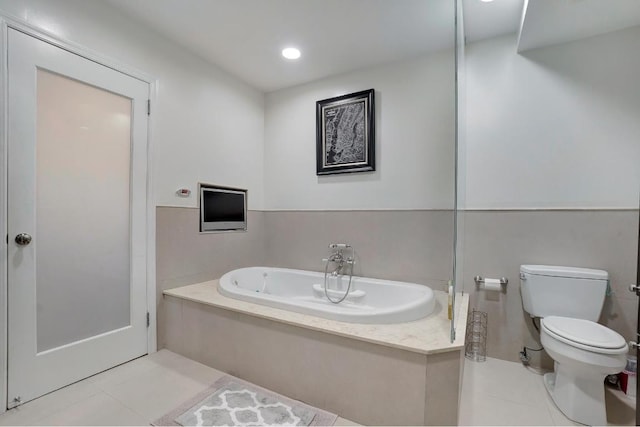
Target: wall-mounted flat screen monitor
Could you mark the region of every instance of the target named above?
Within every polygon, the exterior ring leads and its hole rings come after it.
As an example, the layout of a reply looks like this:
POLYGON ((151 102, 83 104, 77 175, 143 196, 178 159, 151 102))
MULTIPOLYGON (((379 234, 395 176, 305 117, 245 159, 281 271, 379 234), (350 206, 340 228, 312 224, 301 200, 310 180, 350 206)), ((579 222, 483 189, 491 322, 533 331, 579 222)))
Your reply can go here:
POLYGON ((247 229, 247 190, 210 186, 200 184, 200 232, 229 231, 243 231, 247 229))

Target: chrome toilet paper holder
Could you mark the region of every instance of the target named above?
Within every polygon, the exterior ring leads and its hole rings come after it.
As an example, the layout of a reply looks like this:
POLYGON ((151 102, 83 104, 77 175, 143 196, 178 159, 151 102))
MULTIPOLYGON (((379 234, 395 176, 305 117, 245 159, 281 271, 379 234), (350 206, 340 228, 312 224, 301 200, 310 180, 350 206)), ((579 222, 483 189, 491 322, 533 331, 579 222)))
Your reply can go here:
POLYGON ((503 293, 507 291, 507 285, 510 281, 506 277, 502 277, 498 279, 491 279, 487 277, 477 276, 472 279, 476 284, 476 289, 482 289, 486 291, 498 291, 503 293))
MULTIPOLYGON (((476 285, 476 286, 480 287, 480 286, 485 284, 485 280, 486 279, 481 276, 478 275, 474 277, 474 281, 476 285)), ((502 276, 499 280, 500 285, 504 286, 508 285, 508 278, 502 276)), ((492 280, 494 279, 489 279, 492 280)))

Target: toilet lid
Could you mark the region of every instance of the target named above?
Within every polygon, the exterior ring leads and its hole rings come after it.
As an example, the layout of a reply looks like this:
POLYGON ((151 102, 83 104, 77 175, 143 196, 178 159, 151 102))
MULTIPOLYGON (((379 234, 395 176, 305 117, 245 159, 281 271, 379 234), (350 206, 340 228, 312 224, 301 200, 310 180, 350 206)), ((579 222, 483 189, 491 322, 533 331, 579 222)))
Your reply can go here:
POLYGON ((541 325, 554 335, 580 345, 594 348, 594 350, 601 349, 606 349, 610 350, 626 348, 627 345, 625 339, 618 333, 602 325, 588 320, 555 316, 547 316, 541 320, 541 325))

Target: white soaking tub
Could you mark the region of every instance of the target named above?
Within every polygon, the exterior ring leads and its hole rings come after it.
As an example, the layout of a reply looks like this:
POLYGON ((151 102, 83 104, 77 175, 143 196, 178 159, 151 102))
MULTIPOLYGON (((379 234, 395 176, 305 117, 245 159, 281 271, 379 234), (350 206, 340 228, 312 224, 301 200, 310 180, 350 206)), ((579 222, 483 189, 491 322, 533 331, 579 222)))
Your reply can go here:
MULTIPOLYGON (((324 273, 290 269, 261 267, 249 267, 231 271, 222 276, 218 283, 218 290, 223 296, 296 312, 346 322, 376 324, 402 323, 426 317, 434 311, 436 303, 433 291, 428 286, 411 283, 366 278, 353 276, 350 293, 346 300, 338 304, 328 301, 324 293, 324 273)), ((329 294, 333 300, 339 299, 347 288, 349 276, 328 277, 329 294)))

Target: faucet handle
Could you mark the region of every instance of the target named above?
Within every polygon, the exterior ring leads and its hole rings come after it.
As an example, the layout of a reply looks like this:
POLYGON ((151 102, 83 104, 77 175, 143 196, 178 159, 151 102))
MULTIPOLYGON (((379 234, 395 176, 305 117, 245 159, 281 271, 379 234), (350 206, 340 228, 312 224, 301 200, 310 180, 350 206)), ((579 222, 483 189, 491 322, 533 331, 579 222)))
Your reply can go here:
POLYGON ((331 243, 333 244, 329 244, 329 249, 342 249, 351 248, 351 245, 343 243, 331 243))

